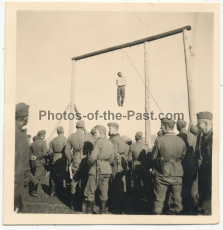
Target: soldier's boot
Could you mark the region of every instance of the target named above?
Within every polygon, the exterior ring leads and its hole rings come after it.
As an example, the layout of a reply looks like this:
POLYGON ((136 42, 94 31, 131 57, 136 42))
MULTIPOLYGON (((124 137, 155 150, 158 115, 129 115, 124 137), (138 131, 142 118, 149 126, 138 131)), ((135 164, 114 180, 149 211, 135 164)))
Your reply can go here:
POLYGON ((52 179, 51 182, 51 197, 55 196, 55 183, 52 179))
POLYGON ((102 201, 101 199, 100 208, 99 214, 106 214, 106 205, 107 201, 102 201))
POLYGON ((71 194, 71 198, 70 209, 73 210, 74 210, 74 206, 73 206, 75 194, 71 194))
POLYGON ((87 205, 86 212, 88 214, 92 214, 93 212, 94 202, 90 201, 87 201, 87 205))
POLYGON ((32 187, 32 191, 30 195, 34 197, 38 197, 37 188, 38 188, 38 184, 33 184, 32 187))
POLYGON ((82 203, 82 210, 83 214, 87 214, 87 201, 85 199, 82 203))

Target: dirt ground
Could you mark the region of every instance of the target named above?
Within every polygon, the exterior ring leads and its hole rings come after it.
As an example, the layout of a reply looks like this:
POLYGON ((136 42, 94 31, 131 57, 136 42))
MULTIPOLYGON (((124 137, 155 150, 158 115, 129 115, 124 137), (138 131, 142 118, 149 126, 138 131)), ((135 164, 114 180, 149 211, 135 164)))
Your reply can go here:
MULTIPOLYGON (((49 173, 47 173, 43 181, 42 180, 42 185, 38 187, 38 191, 39 197, 34 197, 28 196, 27 203, 27 209, 26 213, 34 213, 65 214, 83 214, 82 207, 83 203, 81 202, 84 200, 83 193, 82 189, 77 189, 74 204, 74 210, 70 210, 70 197, 69 193, 65 196, 61 194, 51 197, 50 194, 49 177, 49 173), (79 195, 82 194, 82 197, 79 195)), ((137 204, 126 194, 124 194, 123 205, 121 210, 114 210, 110 211, 107 207, 107 214, 117 214, 140 215, 152 215, 151 207, 149 207, 148 202, 145 197, 145 193, 144 195, 142 190, 141 195, 139 200, 137 204)), ((94 207, 93 214, 99 214, 99 204, 100 202, 96 192, 96 198, 94 207)), ((169 210, 164 210, 163 215, 175 215, 174 210, 168 209, 169 210)))

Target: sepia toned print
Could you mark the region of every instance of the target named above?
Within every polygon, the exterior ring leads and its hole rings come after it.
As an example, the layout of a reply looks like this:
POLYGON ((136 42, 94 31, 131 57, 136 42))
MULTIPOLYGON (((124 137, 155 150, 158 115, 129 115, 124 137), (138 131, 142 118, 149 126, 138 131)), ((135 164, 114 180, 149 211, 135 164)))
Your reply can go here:
MULTIPOLYGON (((41 4, 46 10, 42 8, 32 11, 33 4, 8 5, 8 18, 12 11, 15 22, 16 36, 14 49, 16 70, 13 98, 9 98, 6 86, 6 103, 15 115, 15 149, 11 155, 14 160, 14 171, 10 173, 10 186, 11 195, 4 193, 4 199, 10 198, 10 205, 4 208, 4 216, 5 224, 19 223, 24 224, 143 224, 166 223, 176 224, 191 223, 218 223, 218 178, 212 175, 218 175, 217 167, 219 135, 218 124, 218 92, 215 87, 216 71, 218 67, 218 52, 216 40, 216 23, 218 4, 202 4, 204 11, 198 11, 196 5, 186 4, 187 10, 182 11, 182 6, 178 6, 178 11, 164 11, 164 5, 156 6, 156 11, 149 6, 147 10, 142 10, 142 4, 137 4, 135 10, 132 4, 111 4, 110 6, 120 6, 119 10, 110 10, 103 4, 98 4, 90 10, 91 5, 73 3, 69 6, 79 6, 80 10, 68 8, 66 3, 60 10, 51 9, 48 4, 41 4), (53 214, 66 214, 61 223, 53 214), (42 222, 35 222, 35 213, 43 217, 42 222), (52 215, 53 219, 44 221, 45 214, 52 215), (69 220, 70 215, 81 216, 73 220, 69 220), (24 215, 29 215, 30 219, 25 222, 24 215), (106 214, 102 222, 98 216, 106 214), (86 214, 90 220, 86 223, 86 214), (112 215, 114 219, 106 218, 112 215)), ((7 118, 5 129, 10 131, 9 118, 7 118)))

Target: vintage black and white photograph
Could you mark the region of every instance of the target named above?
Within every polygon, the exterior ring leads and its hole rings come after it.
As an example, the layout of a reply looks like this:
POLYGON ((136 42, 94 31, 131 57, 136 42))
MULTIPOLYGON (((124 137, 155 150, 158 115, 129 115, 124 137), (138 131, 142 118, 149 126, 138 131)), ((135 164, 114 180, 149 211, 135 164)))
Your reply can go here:
MULTIPOLYGON (((220 80, 213 70, 219 61, 215 59, 216 39, 216 15, 214 11, 219 9, 217 4, 203 4, 203 11, 194 9, 182 11, 183 7, 173 10, 154 10, 147 4, 130 4, 90 5, 93 10, 75 8, 75 3, 70 3, 71 7, 60 8, 60 4, 50 10, 49 4, 44 10, 45 3, 41 3, 42 9, 29 3, 30 9, 24 4, 24 9, 17 8, 13 24, 15 28, 14 49, 15 79, 11 89, 14 94, 6 96, 12 103, 8 104, 15 120, 9 120, 5 128, 13 126, 10 130, 15 133, 15 140, 11 154, 14 160, 11 184, 12 195, 10 209, 14 216, 28 214, 31 219, 33 214, 82 214, 90 218, 105 214, 121 218, 140 216, 148 216, 147 223, 154 218, 202 218, 207 220, 218 212, 218 207, 213 205, 213 198, 218 199, 218 170, 218 162, 218 151, 219 133, 213 127, 214 122, 219 122, 218 91, 215 87, 214 79, 220 80), (213 149, 214 143, 217 143, 215 153, 213 149), (217 182, 213 184, 214 174, 217 182)), ((12 132, 10 136, 11 142, 13 138, 12 132)))

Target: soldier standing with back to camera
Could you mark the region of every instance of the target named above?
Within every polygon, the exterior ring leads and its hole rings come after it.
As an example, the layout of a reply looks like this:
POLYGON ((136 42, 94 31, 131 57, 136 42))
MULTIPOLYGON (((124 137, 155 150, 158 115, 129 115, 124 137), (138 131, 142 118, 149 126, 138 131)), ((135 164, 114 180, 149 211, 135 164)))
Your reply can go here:
POLYGON ((71 174, 72 179, 71 184, 71 200, 70 207, 72 210, 74 209, 73 204, 76 191, 76 187, 79 182, 80 184, 82 180, 83 182, 87 180, 88 172, 88 167, 86 159, 86 155, 83 154, 83 150, 85 142, 87 142, 88 138, 86 134, 84 133, 85 123, 83 120, 79 120, 76 124, 77 131, 75 133, 71 134, 69 138, 68 139, 65 150, 65 153, 67 157, 69 168, 71 165, 71 174))
POLYGON ((147 143, 143 141, 143 132, 140 131, 135 134, 135 138, 136 142, 132 144, 129 150, 129 162, 132 162, 132 178, 134 183, 133 190, 133 201, 136 205, 140 205, 139 200, 140 202, 141 185, 141 181, 142 181, 146 191, 148 202, 149 200, 149 204, 150 208, 152 204, 151 201, 152 203, 151 197, 152 199, 152 181, 150 171, 148 167, 147 156, 148 150, 149 152, 149 147, 147 143))
POLYGON ((45 157, 47 153, 47 146, 45 140, 46 131, 44 130, 42 130, 38 132, 38 139, 32 143, 31 148, 32 148, 32 152, 35 157, 35 159, 33 162, 32 167, 34 178, 34 179, 37 183, 38 184, 33 184, 32 189, 31 196, 38 197, 37 188, 38 190, 38 185, 41 181, 45 175, 45 157))
POLYGON ((198 124, 197 125, 200 131, 197 138, 196 152, 197 152, 201 161, 201 164, 198 173, 198 178, 199 198, 199 205, 201 208, 201 212, 205 215, 211 215, 211 208, 212 186, 212 152, 213 130, 213 126, 212 122, 213 116, 211 112, 201 112, 197 114, 197 120, 198 124))
POLYGON ((178 136, 185 142, 186 148, 186 152, 184 160, 182 164, 184 172, 183 181, 182 193, 182 197, 184 212, 185 215, 197 215, 198 207, 198 188, 197 184, 198 182, 197 178, 198 166, 198 160, 196 155, 195 154, 196 140, 196 136, 190 132, 186 131, 186 128, 187 122, 183 120, 178 120, 177 123, 177 129, 179 132, 178 136))
POLYGON ((88 158, 89 170, 90 168, 89 174, 88 181, 84 192, 86 197, 87 205, 87 214, 92 214, 93 210, 96 189, 99 187, 100 191, 100 214, 105 214, 106 210, 106 203, 108 199, 108 193, 109 179, 111 175, 112 171, 110 163, 112 163, 114 159, 114 149, 112 144, 106 137, 106 128, 100 124, 95 127, 96 136, 97 140, 94 145, 93 150, 91 154, 88 158))
POLYGON ((125 143, 124 139, 120 136, 118 132, 119 126, 116 122, 110 122, 109 124, 108 122, 109 129, 110 139, 109 139, 112 143, 114 147, 114 163, 112 166, 111 186, 110 191, 111 193, 109 198, 112 200, 108 201, 112 203, 111 204, 110 208, 114 210, 115 211, 122 212, 123 200, 124 184, 122 179, 126 172, 127 168, 127 160, 125 154, 125 143))
POLYGON ((184 157, 186 152, 186 148, 185 144, 181 138, 176 136, 173 130, 174 129, 175 121, 164 118, 161 121, 161 129, 164 135, 164 136, 157 139, 153 150, 154 156, 153 158, 155 167, 154 172, 155 179, 154 180, 154 190, 155 198, 154 202, 153 209, 154 214, 162 214, 163 207, 166 196, 167 189, 170 187, 172 195, 174 199, 175 213, 178 214, 182 211, 183 208, 182 203, 182 199, 181 195, 182 189, 182 184, 183 170, 181 162, 184 157))
POLYGON ((63 183, 63 191, 65 196, 66 194, 66 182, 64 177, 65 177, 66 168, 67 164, 67 160, 63 152, 62 151, 66 145, 67 141, 67 140, 64 136, 64 128, 61 126, 60 125, 57 129, 57 131, 58 137, 56 137, 51 141, 50 145, 49 154, 51 155, 52 159, 52 164, 50 176, 51 186, 51 196, 52 198, 55 194, 55 190, 58 190, 59 188, 59 183, 60 179, 62 179, 63 183), (63 177, 62 178, 58 178, 61 177, 63 177))

